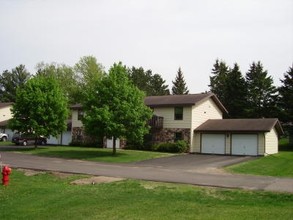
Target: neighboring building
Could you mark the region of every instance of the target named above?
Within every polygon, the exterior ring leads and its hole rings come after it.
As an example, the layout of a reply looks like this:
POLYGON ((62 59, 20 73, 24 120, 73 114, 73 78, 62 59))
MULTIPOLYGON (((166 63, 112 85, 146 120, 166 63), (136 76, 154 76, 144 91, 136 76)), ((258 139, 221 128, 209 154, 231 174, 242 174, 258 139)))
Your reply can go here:
POLYGON ((8 134, 8 140, 12 140, 11 139, 13 135, 13 131, 12 130, 7 128, 9 119, 13 118, 12 117, 12 115, 11 110, 13 102, 10 102, 6 103, 0 103, 0 132, 2 132, 8 134))

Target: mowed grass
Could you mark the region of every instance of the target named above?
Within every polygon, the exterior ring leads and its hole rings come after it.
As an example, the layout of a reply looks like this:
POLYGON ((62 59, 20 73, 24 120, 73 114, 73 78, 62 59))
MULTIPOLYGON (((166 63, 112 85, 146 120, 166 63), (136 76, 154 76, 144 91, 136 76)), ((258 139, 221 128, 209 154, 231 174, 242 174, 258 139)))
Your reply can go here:
POLYGON ((253 160, 230 166, 225 169, 227 170, 236 173, 248 174, 263 175, 269 176, 288 177, 293 177, 293 150, 291 146, 289 146, 288 139, 282 139, 280 142, 280 149, 282 149, 285 151, 279 151, 279 153, 277 154, 272 155, 258 158, 255 160, 253 160))
POLYGON ((31 154, 39 156, 54 157, 72 159, 77 159, 84 160, 105 162, 120 163, 124 163, 135 162, 150 159, 175 155, 175 154, 155 152, 145 151, 127 150, 117 149, 116 155, 112 155, 112 149, 94 148, 83 147, 55 146, 48 146, 46 147, 39 147, 35 150, 34 147, 20 147, 17 149, 11 149, 14 151, 31 154))
POLYGON ((293 194, 277 193, 258 191, 248 191, 242 190, 198 187, 187 185, 160 183, 132 180, 124 180, 119 182, 90 185, 70 185, 71 180, 82 177, 80 176, 72 176, 64 179, 49 173, 32 176, 26 176, 20 171, 13 170, 10 185, 6 187, 0 185, 0 219, 10 220, 19 219, 108 219, 158 219, 162 220, 179 219, 276 219, 292 219, 293 213, 293 194))

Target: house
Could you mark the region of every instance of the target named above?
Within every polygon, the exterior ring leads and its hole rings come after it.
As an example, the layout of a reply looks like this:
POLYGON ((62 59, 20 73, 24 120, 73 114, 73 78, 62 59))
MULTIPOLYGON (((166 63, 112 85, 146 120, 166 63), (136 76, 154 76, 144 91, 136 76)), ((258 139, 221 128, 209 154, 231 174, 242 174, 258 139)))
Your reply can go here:
POLYGON ((177 140, 185 140, 189 144, 191 153, 225 154, 228 155, 264 155, 278 153, 278 136, 284 133, 278 119, 223 119, 223 114, 228 113, 225 108, 213 93, 203 93, 201 94, 180 95, 160 96, 156 96, 146 97, 145 104, 154 110, 154 116, 150 122, 151 128, 151 133, 150 138, 153 143, 166 142, 173 142, 177 140))
MULTIPOLYGON (((278 153, 278 136, 284 133, 278 119, 223 119, 223 115, 228 113, 226 109, 218 99, 215 94, 209 92, 197 94, 179 95, 153 96, 145 97, 144 103, 153 110, 153 116, 149 123, 151 129, 147 139, 153 144, 164 142, 174 142, 178 140, 185 140, 189 145, 189 152, 194 153, 220 154, 231 155, 264 155, 278 153)), ((82 122, 83 112, 81 104, 72 105, 72 142, 82 142, 89 138, 84 133, 82 122)), ((104 141, 104 145, 108 146, 112 146, 111 139, 104 141)), ((121 143, 115 144, 122 147, 121 143)))
POLYGON ((201 94, 175 95, 161 96, 150 96, 145 98, 145 104, 150 107, 153 111, 154 116, 150 123, 151 127, 151 138, 153 143, 166 142, 172 142, 181 139, 187 141, 190 146, 194 146, 194 129, 209 119, 222 119, 224 113, 228 112, 216 96, 212 93, 203 93, 201 94), (158 124, 157 120, 161 122, 158 124))
POLYGON ((8 140, 12 140, 11 139, 13 135, 13 131, 12 130, 7 128, 9 119, 13 118, 12 117, 11 108, 13 103, 12 102, 9 102, 5 103, 0 103, 0 132, 2 132, 8 134, 8 140))
MULTIPOLYGON (((95 144, 99 143, 105 147, 111 148, 113 145, 113 138, 103 139, 105 140, 99 140, 96 138, 85 134, 83 125, 82 121, 83 115, 84 117, 84 112, 81 104, 76 104, 71 106, 72 122, 72 127, 71 131, 72 135, 72 144, 95 144)), ((123 142, 118 139, 116 141, 116 147, 118 148, 123 147, 123 142)))
MULTIPOLYGON (((11 110, 13 103, 11 102, 7 103, 0 103, 0 132, 2 132, 8 134, 8 140, 12 141, 11 140, 14 133, 15 132, 8 128, 7 129, 9 118, 10 120, 13 116, 11 110)), ((51 137, 53 136, 48 137, 47 142, 48 144, 63 145, 69 145, 69 144, 71 141, 71 121, 70 119, 67 123, 67 131, 62 132, 58 137, 51 137)))

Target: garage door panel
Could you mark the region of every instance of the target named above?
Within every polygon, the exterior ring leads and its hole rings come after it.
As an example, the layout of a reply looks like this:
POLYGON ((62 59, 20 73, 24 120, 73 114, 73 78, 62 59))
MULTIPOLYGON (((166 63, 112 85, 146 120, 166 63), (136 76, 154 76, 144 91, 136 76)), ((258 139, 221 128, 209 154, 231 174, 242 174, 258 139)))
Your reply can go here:
POLYGON ((232 137, 232 155, 257 155, 257 148, 258 144, 257 135, 255 134, 233 134, 232 137))
POLYGON ((225 135, 223 134, 202 134, 202 153, 215 154, 225 154, 225 135))

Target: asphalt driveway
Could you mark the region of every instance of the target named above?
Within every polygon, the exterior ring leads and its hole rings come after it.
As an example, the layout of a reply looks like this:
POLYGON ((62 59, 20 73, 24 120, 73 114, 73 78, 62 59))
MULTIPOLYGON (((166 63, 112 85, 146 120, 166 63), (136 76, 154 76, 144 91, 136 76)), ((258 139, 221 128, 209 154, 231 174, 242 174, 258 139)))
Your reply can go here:
POLYGON ((191 154, 185 154, 183 155, 176 155, 176 156, 160 158, 147 160, 134 163, 135 165, 144 166, 150 166, 160 168, 175 169, 179 169, 193 171, 199 171, 204 170, 208 172, 216 169, 220 169, 223 167, 238 163, 249 160, 256 159, 256 157, 245 156, 247 157, 239 156, 214 155, 191 154))

